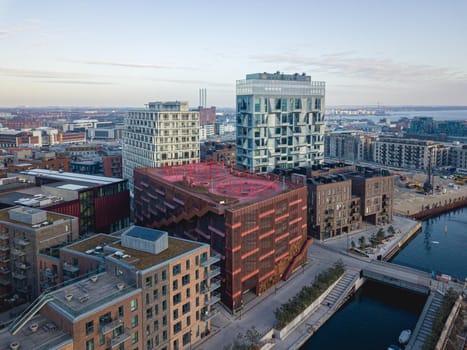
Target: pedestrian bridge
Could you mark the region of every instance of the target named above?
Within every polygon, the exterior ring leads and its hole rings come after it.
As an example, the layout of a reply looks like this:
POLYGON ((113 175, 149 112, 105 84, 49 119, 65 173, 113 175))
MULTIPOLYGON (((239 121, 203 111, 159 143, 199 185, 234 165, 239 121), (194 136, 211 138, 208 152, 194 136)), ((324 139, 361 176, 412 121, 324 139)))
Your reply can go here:
POLYGON ((372 261, 361 270, 361 277, 368 279, 411 290, 425 294, 429 294, 432 287, 432 282, 430 274, 422 271, 386 262, 378 261, 372 261))

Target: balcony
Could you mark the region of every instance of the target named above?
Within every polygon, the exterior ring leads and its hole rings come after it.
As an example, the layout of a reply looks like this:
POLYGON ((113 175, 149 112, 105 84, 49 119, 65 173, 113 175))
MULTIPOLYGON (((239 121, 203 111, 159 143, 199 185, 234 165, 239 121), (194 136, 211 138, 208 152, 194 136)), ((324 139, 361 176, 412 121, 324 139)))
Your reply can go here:
POLYGON ((22 250, 17 249, 13 249, 12 252, 13 255, 18 256, 24 256, 25 254, 26 253, 22 250))
POLYGON ((221 287, 221 283, 220 281, 216 281, 216 282, 211 283, 209 287, 205 287, 201 288, 201 292, 204 294, 206 294, 214 291, 221 287))
POLYGON ((19 272, 15 272, 14 274, 13 272, 13 277, 16 279, 20 280, 24 280, 28 278, 27 277, 24 273, 19 272))
POLYGON ((213 255, 208 259, 201 262, 201 266, 205 267, 208 266, 212 265, 220 261, 220 257, 216 255, 213 255))
POLYGON ((19 262, 17 261, 15 265, 18 268, 24 270, 30 269, 31 267, 31 265, 29 263, 25 262, 19 262))
POLYGON ((0 247, 0 251, 6 252, 10 250, 10 247, 7 245, 1 245, 0 247))
POLYGON ((24 286, 20 286, 16 288, 17 291, 21 293, 27 294, 31 292, 31 290, 30 286, 26 285, 22 285, 24 286))
POLYGON ((79 266, 71 265, 73 264, 64 263, 63 266, 63 270, 71 273, 75 273, 79 271, 79 266))
POLYGON ((7 286, 11 284, 11 281, 8 279, 0 278, 0 285, 3 286, 7 286))
POLYGON ((0 233, 0 240, 5 240, 9 239, 9 235, 5 233, 0 233))
POLYGON ((0 263, 6 263, 10 261, 9 256, 0 256, 0 263))
POLYGON ((215 317, 218 313, 219 312, 215 309, 211 309, 211 311, 207 312, 206 313, 201 315, 201 320, 205 322, 210 320, 215 317))
POLYGON ((127 340, 131 337, 130 333, 126 328, 125 331, 121 334, 118 336, 117 336, 110 340, 109 345, 113 348, 119 345, 127 340))
POLYGON ((204 304, 210 306, 214 305, 215 304, 221 300, 220 295, 220 293, 213 293, 210 298, 207 298, 206 296, 204 304))
POLYGON ((30 244, 30 241, 27 239, 16 239, 14 240, 15 244, 25 247, 23 246, 26 246, 30 244))
POLYGON ((220 272, 220 267, 214 266, 212 266, 210 271, 206 274, 205 278, 210 279, 211 279, 219 275, 221 271, 220 272))
POLYGON ((2 267, 0 269, 0 274, 9 274, 11 272, 8 268, 2 267))
POLYGON ((102 334, 106 334, 113 331, 114 329, 119 327, 123 325, 123 320, 119 318, 115 320, 101 326, 100 325, 100 330, 102 334))

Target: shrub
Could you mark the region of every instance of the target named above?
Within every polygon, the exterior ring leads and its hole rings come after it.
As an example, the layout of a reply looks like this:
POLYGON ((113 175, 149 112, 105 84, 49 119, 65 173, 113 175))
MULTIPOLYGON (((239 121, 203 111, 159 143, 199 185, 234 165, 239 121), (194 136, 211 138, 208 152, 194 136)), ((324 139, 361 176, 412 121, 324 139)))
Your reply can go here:
POLYGON ((318 274, 315 278, 311 286, 305 286, 294 296, 275 310, 274 313, 277 321, 276 326, 277 329, 282 329, 318 298, 318 297, 344 273, 345 269, 343 262, 340 260, 330 268, 318 274))

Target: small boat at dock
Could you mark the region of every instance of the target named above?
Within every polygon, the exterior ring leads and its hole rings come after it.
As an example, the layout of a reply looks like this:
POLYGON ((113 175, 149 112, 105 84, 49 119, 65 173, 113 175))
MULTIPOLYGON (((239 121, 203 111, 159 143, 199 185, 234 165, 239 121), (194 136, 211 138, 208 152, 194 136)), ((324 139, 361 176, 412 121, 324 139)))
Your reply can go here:
POLYGON ((399 343, 402 344, 406 344, 408 343, 412 333, 413 332, 409 329, 407 329, 402 331, 399 337, 399 343))

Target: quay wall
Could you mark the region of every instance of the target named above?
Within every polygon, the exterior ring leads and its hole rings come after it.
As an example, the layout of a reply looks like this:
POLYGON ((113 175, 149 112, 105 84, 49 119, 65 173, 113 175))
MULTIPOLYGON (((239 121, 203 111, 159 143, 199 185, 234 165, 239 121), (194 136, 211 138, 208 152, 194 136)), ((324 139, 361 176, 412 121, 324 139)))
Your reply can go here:
POLYGON ((467 197, 463 196, 455 198, 443 201, 440 201, 427 206, 422 210, 409 216, 415 219, 423 220, 449 211, 467 206, 467 197))

